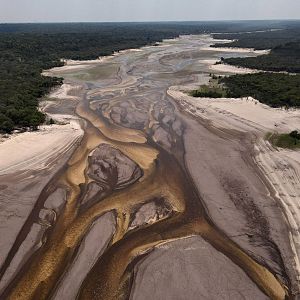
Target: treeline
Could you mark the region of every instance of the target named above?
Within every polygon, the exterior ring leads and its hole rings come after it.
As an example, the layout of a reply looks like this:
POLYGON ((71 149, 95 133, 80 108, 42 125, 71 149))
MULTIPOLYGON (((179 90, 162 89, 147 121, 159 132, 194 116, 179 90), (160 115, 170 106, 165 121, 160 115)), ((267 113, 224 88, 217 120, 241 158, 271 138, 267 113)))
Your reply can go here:
POLYGON ((199 30, 211 33, 211 32, 228 33, 266 30, 274 28, 293 28, 295 21, 267 21, 261 20, 259 21, 202 21, 170 22, 133 22, 101 23, 97 22, 73 23, 42 23, 38 24, 34 23, 22 24, 0 24, 0 33, 39 33, 43 34, 66 33, 95 33, 116 35, 127 31, 142 32, 142 31, 150 33, 155 31, 158 32, 181 32, 185 30, 186 34, 188 34, 192 31, 199 30))
POLYGON ((284 71, 292 73, 300 73, 300 22, 295 22, 287 29, 274 31, 250 33, 230 34, 214 35, 215 38, 235 39, 235 41, 231 43, 221 44, 215 44, 214 47, 231 47, 254 48, 258 50, 265 49, 271 49, 270 54, 255 57, 237 58, 227 58, 222 62, 229 64, 254 69, 279 72, 284 71))
POLYGON ((219 83, 225 86, 227 94, 227 97, 237 98, 244 97, 252 97, 272 107, 300 107, 300 75, 291 75, 279 73, 257 73, 255 74, 235 75, 219 79, 219 83))
POLYGON ((239 98, 252 97, 272 107, 283 107, 287 108, 294 107, 300 108, 300 75, 292 75, 280 73, 264 73, 260 73, 250 74, 234 75, 223 77, 219 77, 216 84, 214 80, 210 80, 208 85, 202 85, 196 90, 190 92, 190 95, 194 97, 215 98, 239 98))
POLYGON ((300 39, 300 21, 296 21, 285 24, 278 25, 278 27, 275 23, 273 29, 269 29, 265 31, 248 32, 230 33, 213 34, 214 39, 224 39, 233 40, 233 42, 227 43, 218 43, 212 46, 215 47, 228 47, 249 48, 253 48, 257 50, 272 49, 278 46, 293 42, 300 39))
MULTIPOLYGON (((244 32, 220 34, 215 34, 213 38, 222 39, 230 39, 235 41, 229 43, 212 45, 214 47, 230 47, 253 48, 257 50, 267 49, 271 49, 270 54, 254 57, 238 58, 224 58, 223 63, 254 69, 279 72, 283 71, 291 73, 300 73, 300 21, 291 21, 281 28, 276 26, 272 27, 279 30, 272 30, 252 32, 244 32)), ((229 76, 219 79, 220 89, 226 90, 226 97, 238 98, 243 97, 253 97, 261 102, 273 107, 300 107, 300 75, 292 75, 280 73, 261 73, 229 76)), ((223 97, 224 91, 213 94, 217 97, 223 97)))
POLYGON ((247 68, 256 69, 267 71, 281 72, 282 71, 293 73, 300 73, 300 40, 295 42, 291 42, 284 45, 277 46, 272 50, 270 54, 260 56, 256 57, 236 58, 229 58, 224 60, 224 63, 247 68))
POLYGON ((102 26, 98 25, 72 24, 65 25, 59 24, 37 24, 15 25, 0 25, 0 132, 10 132, 17 128, 27 128, 36 129, 38 125, 44 122, 45 116, 38 109, 38 101, 55 86, 62 84, 62 79, 45 77, 41 75, 42 70, 57 66, 62 66, 61 58, 78 59, 94 59, 100 56, 109 55, 116 51, 130 48, 134 48, 160 41, 165 38, 172 38, 180 34, 195 33, 200 33, 203 29, 195 25, 180 25, 152 26, 148 28, 146 25, 136 26, 130 25, 124 26, 116 25, 102 26))
POLYGON ((203 98, 225 98, 228 96, 227 91, 227 89, 222 85, 220 85, 216 86, 211 84, 211 80, 210 83, 207 85, 201 85, 199 88, 199 89, 191 91, 189 94, 194 97, 203 98))
POLYGON ((292 26, 290 21, 278 22, 256 21, 258 22, 194 22, 172 23, 109 23, 55 24, 0 24, 0 132, 10 132, 16 128, 25 127, 34 129, 46 119, 43 114, 38 111, 38 99, 42 97, 53 87, 62 83, 62 78, 48 78, 41 75, 42 70, 62 65, 60 58, 76 59, 81 60, 92 59, 125 49, 139 47, 157 42, 167 38, 173 38, 183 34, 195 34, 215 32, 230 32, 271 29, 275 27, 284 28, 292 26))

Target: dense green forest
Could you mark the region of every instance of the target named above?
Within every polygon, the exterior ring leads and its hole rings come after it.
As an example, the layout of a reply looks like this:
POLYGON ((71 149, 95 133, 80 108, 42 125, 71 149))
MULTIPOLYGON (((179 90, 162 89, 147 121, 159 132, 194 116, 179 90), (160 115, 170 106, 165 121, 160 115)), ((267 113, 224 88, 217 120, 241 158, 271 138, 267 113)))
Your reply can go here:
POLYGON ((284 45, 277 46, 271 50, 271 53, 269 54, 256 57, 240 58, 229 58, 224 60, 224 62, 233 65, 254 69, 279 72, 284 71, 292 73, 300 73, 300 40, 295 42, 290 42, 284 45))
POLYGON ((196 90, 192 90, 189 94, 194 97, 213 98, 225 98, 228 96, 227 92, 227 88, 222 84, 219 83, 219 81, 216 76, 213 75, 212 78, 207 85, 202 85, 196 90))
POLYGON ((272 49, 278 46, 293 42, 300 39, 300 21, 294 21, 285 25, 273 24, 273 28, 265 31, 260 31, 231 33, 223 33, 213 34, 214 39, 224 39, 233 40, 233 42, 227 43, 218 43, 213 46, 216 47, 232 47, 249 48, 253 48, 257 50, 272 49))
POLYGON ((218 34, 213 36, 216 38, 232 39, 236 41, 231 43, 221 44, 215 44, 214 47, 233 47, 254 48, 258 50, 265 49, 271 49, 270 54, 255 57, 241 58, 228 58, 224 60, 224 63, 249 68, 270 71, 274 71, 278 72, 283 71, 294 73, 300 73, 300 25, 298 21, 290 24, 289 28, 273 31, 248 33, 230 34, 218 34))
POLYGON ((234 75, 226 77, 222 77, 217 80, 213 79, 210 80, 208 85, 203 85, 198 89, 191 92, 190 94, 195 97, 222 98, 224 97, 231 98, 252 97, 272 107, 300 107, 300 75, 291 75, 280 73, 257 73, 253 74, 234 75))
POLYGON ((251 96, 261 102, 273 107, 300 107, 300 75, 291 75, 279 73, 259 73, 253 74, 237 75, 221 78, 218 83, 225 85, 227 92, 227 96, 235 98, 251 96))
POLYGON ((29 128, 36 129, 38 125, 44 121, 44 115, 38 111, 38 101, 53 87, 62 83, 62 78, 49 78, 41 75, 42 70, 62 65, 61 58, 76 59, 94 59, 100 56, 109 55, 115 51, 152 44, 166 38, 173 38, 183 34, 195 34, 217 32, 221 33, 228 32, 233 33, 237 31, 241 32, 267 30, 275 28, 294 30, 295 25, 293 21, 267 21, 239 22, 200 22, 164 23, 98 23, 42 24, 0 24, 0 132, 10 132, 16 128, 29 128))

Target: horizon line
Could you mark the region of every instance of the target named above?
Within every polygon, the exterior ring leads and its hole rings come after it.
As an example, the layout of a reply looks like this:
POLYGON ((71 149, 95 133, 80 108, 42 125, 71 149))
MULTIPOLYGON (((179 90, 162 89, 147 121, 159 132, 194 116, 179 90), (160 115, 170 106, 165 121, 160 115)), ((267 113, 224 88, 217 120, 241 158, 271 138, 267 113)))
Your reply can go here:
POLYGON ((142 21, 47 21, 43 22, 39 21, 20 21, 16 22, 12 21, 6 22, 0 22, 0 25, 19 24, 88 24, 119 23, 184 23, 217 22, 247 22, 264 21, 268 22, 273 21, 300 21, 300 17, 299 19, 279 19, 275 18, 277 19, 226 19, 212 20, 214 19, 206 20, 174 20, 142 21))

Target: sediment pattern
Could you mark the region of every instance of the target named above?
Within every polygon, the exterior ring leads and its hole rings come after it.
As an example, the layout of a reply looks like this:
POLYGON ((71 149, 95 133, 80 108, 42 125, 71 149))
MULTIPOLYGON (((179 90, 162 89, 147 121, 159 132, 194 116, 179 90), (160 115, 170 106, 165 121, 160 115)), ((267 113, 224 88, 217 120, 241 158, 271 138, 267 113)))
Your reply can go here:
MULTIPOLYGON (((199 59, 213 55, 206 50, 201 52, 201 47, 207 46, 211 40, 207 37, 185 37, 169 44, 165 43, 157 47, 147 47, 140 51, 128 51, 99 62, 106 73, 111 72, 106 80, 88 76, 89 80, 72 77, 72 73, 57 69, 51 73, 64 76, 71 85, 82 87, 77 95, 80 99, 76 105, 76 114, 82 121, 84 136, 64 167, 52 178, 40 194, 32 211, 20 232, 1 269, 1 276, 5 275, 19 248, 23 246, 34 224, 47 224, 47 228, 36 241, 41 247, 32 248, 31 254, 23 258, 24 263, 3 290, 2 297, 9 299, 57 299, 58 295, 80 299, 128 299, 132 293, 141 260, 151 256, 152 251, 159 246, 197 236, 222 256, 222 262, 225 266, 227 260, 244 274, 243 280, 249 280, 255 290, 252 295, 248 290, 246 297, 282 299, 290 295, 290 283, 278 248, 272 246, 268 220, 260 213, 256 231, 262 226, 265 231, 260 243, 268 242, 269 254, 276 258, 276 271, 269 262, 267 258, 243 249, 237 241, 233 241, 223 229, 218 227, 210 216, 202 191, 198 190, 186 162, 185 132, 192 126, 188 116, 178 108, 166 91, 170 86, 189 83, 197 80, 197 74, 208 72, 199 59), (80 271, 75 264, 85 264, 84 277, 72 284, 72 270, 80 271), (116 221, 115 230, 112 224, 100 220, 109 214, 116 221), (92 255, 91 261, 80 260, 80 254, 84 251, 92 255), (103 237, 96 234, 94 227, 99 223, 103 226, 103 237), (95 250, 92 237, 99 239, 96 244, 99 249, 95 250), (75 289, 68 293, 67 288, 75 289)), ((228 181, 221 181, 237 210, 255 208, 255 195, 243 187, 243 182, 228 181)), ((223 138, 238 144, 236 136, 232 137, 224 131, 223 138)), ((211 135, 220 138, 220 132, 216 134, 216 129, 212 128, 211 135)), ((95 68, 92 64, 84 67, 86 72, 95 68)), ((252 215, 250 230, 255 216, 252 215)), ((201 152, 197 158, 201 161, 201 152)))

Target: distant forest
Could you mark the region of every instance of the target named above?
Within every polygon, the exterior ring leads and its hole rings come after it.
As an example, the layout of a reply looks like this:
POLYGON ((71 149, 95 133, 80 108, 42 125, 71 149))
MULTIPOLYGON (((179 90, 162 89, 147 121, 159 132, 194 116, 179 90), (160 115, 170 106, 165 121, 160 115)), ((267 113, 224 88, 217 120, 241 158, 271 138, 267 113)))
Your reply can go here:
POLYGON ((269 54, 256 57, 240 58, 229 58, 224 60, 225 63, 237 66, 268 71, 281 72, 283 71, 293 73, 300 73, 300 40, 294 42, 290 42, 286 44, 277 46, 271 50, 271 53, 269 54))
MULTIPOLYGON (((114 24, 110 23, 54 24, 0 24, 0 132, 10 132, 17 128, 27 128, 36 129, 38 125, 44 122, 45 116, 38 109, 38 101, 52 88, 63 83, 62 79, 45 77, 40 74, 43 70, 62 65, 61 58, 80 60, 95 59, 101 56, 109 55, 120 50, 139 47, 157 42, 163 39, 176 37, 182 34, 196 34, 207 32, 224 30, 233 31, 236 25, 215 22, 211 23, 118 23, 114 24)), ((240 23, 241 28, 245 30, 259 28, 267 25, 240 23)))
MULTIPOLYGON (((229 39, 235 41, 224 44, 216 44, 212 47, 232 47, 253 48, 257 50, 266 49, 271 49, 270 54, 255 57, 237 58, 227 58, 222 62, 237 66, 266 71, 277 72, 300 73, 300 21, 295 21, 290 23, 288 28, 263 32, 259 32, 215 34, 214 37, 220 39, 229 39)), ((223 84, 226 88, 227 97, 242 97, 251 96, 256 99, 273 107, 300 107, 300 74, 295 75, 271 73, 260 73, 256 74, 236 75, 220 79, 219 83, 223 84)))
POLYGON ((62 66, 61 58, 74 59, 94 59, 100 56, 108 55, 120 50, 139 47, 157 42, 167 38, 173 38, 183 34, 195 34, 216 32, 221 33, 228 33, 267 30, 274 28, 278 28, 290 31, 296 29, 295 21, 257 21, 255 22, 194 22, 172 23, 108 23, 48 24, 0 24, 0 132, 10 132, 17 128, 29 128, 36 129, 38 125, 44 122, 45 116, 38 111, 38 101, 52 88, 63 83, 61 78, 50 78, 41 75, 42 70, 57 66, 62 66))
POLYGON ((272 107, 300 107, 300 75, 291 75, 279 73, 257 73, 255 74, 235 75, 223 78, 219 80, 219 83, 223 84, 226 88, 227 97, 237 98, 250 96, 272 107))
POLYGON ((241 58, 226 58, 223 63, 254 69, 279 72, 284 71, 292 73, 300 73, 300 22, 294 22, 296 23, 291 23, 289 28, 281 30, 262 32, 231 34, 218 34, 213 36, 216 38, 229 39, 236 40, 230 43, 222 44, 217 43, 213 47, 232 47, 253 48, 257 50, 266 49, 271 49, 270 54, 255 57, 241 58))
POLYGON ((94 59, 100 56, 109 55, 116 51, 138 47, 182 34, 191 33, 198 33, 202 31, 198 26, 147 26, 124 25, 68 24, 48 24, 7 25, 0 25, 0 132, 8 133, 17 128, 26 128, 37 129, 37 126, 45 121, 45 116, 38 109, 38 101, 52 88, 63 83, 62 79, 46 77, 40 74, 43 70, 62 65, 61 58, 77 59, 94 59))

